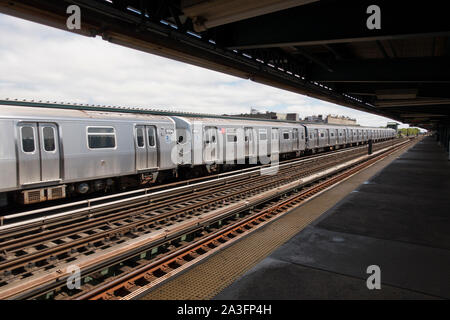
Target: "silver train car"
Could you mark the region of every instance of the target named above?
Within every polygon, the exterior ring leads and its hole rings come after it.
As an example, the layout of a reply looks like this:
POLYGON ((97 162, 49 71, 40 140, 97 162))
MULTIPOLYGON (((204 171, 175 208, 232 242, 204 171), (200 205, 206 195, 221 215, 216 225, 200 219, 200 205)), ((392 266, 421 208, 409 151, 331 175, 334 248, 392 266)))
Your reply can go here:
POLYGON ((307 141, 306 149, 312 153, 329 149, 337 149, 349 146, 353 146, 367 143, 370 139, 376 142, 383 140, 395 138, 396 134, 395 129, 385 128, 377 128, 354 126, 345 126, 318 124, 304 124, 306 129, 307 141))
POLYGON ((238 164, 245 164, 268 163, 277 159, 279 155, 284 156, 288 154, 299 155, 304 152, 306 144, 304 127, 298 124, 290 123, 250 120, 242 120, 221 118, 173 117, 176 124, 177 134, 178 150, 181 160, 178 164, 182 166, 204 166, 208 172, 218 171, 220 167, 224 168, 238 164))
POLYGON ((397 133, 392 129, 310 124, 292 122, 214 117, 174 116, 169 113, 162 115, 143 113, 95 111, 45 107, 0 105, 0 135, 3 141, 0 145, 0 206, 6 206, 8 202, 28 204, 98 191, 123 190, 129 187, 157 183, 166 179, 181 176, 189 177, 225 170, 238 165, 275 162, 281 159, 367 143, 369 139, 379 141, 394 138, 397 133))
POLYGON ((170 117, 134 114, 26 107, 2 106, 0 114, 0 134, 3 140, 0 146, 0 203, 6 203, 5 192, 20 191, 18 201, 26 204, 65 197, 67 193, 84 194, 93 191, 106 190, 116 184, 123 189, 132 184, 155 182, 159 174, 167 172, 171 174, 176 170, 176 164, 171 161, 170 153, 176 143, 174 122, 170 117))

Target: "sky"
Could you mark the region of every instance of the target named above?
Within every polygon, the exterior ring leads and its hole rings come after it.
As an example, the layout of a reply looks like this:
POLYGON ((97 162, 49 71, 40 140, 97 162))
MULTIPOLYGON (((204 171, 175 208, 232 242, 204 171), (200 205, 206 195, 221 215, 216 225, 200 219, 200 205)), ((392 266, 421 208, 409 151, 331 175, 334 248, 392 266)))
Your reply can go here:
POLYGON ((230 114, 249 113, 251 107, 261 111, 290 112, 298 113, 302 118, 309 115, 330 114, 356 118, 358 123, 364 126, 385 126, 390 119, 355 110, 345 107, 213 71, 112 44, 98 37, 90 38, 5 15, 0 13, 0 99, 27 99, 27 100, 140 107, 164 110, 221 114, 225 113, 230 114))

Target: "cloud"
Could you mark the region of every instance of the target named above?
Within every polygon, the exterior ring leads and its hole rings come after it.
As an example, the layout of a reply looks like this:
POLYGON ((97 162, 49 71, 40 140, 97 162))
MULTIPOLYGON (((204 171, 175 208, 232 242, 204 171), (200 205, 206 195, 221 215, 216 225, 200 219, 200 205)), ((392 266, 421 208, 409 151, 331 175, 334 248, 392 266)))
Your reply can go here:
POLYGON ((0 14, 0 32, 1 36, 0 49, 0 98, 25 99, 127 106, 137 106, 161 109, 220 114, 249 112, 251 106, 259 110, 271 110, 279 112, 296 112, 303 116, 318 114, 329 114, 344 115, 356 118, 361 125, 384 126, 389 119, 373 115, 271 87, 179 62, 112 44, 97 38, 84 37, 23 20, 0 14))

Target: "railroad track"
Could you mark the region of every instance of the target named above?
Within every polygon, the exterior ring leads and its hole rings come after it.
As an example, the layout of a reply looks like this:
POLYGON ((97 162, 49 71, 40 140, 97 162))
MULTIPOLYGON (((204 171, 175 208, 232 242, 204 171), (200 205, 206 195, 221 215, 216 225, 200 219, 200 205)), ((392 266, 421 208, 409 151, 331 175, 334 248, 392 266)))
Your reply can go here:
MULTIPOLYGON (((210 181, 241 173, 249 172, 262 169, 271 165, 263 165, 259 166, 251 166, 247 168, 225 172, 224 173, 207 175, 207 176, 167 183, 125 192, 115 193, 105 196, 101 196, 78 201, 73 199, 58 200, 59 205, 53 205, 51 203, 42 203, 29 206, 36 207, 31 210, 21 211, 6 209, 0 216, 0 226, 47 215, 51 213, 55 214, 69 210, 81 209, 92 206, 95 204, 102 204, 114 201, 147 194, 187 185, 195 184, 206 181, 210 181)), ((327 151, 323 151, 315 155, 302 156, 301 160, 313 159, 317 157, 333 154, 343 153, 359 149, 368 149, 366 144, 361 146, 354 146, 342 149, 327 151)), ((390 145, 395 141, 401 141, 401 139, 397 139, 375 143, 373 146, 374 150, 390 145)), ((298 161, 299 158, 284 160, 280 162, 281 165, 298 161)))
MULTIPOLYGON (((0 297, 13 297, 36 298, 49 297, 63 299, 71 296, 75 297, 98 286, 105 281, 109 283, 122 274, 130 274, 136 266, 145 265, 157 257, 182 247, 189 247, 192 240, 208 239, 208 234, 218 228, 228 224, 233 225, 246 217, 245 210, 265 210, 272 200, 279 198, 278 188, 285 187, 285 195, 298 187, 298 181, 339 163, 360 156, 365 150, 355 150, 352 152, 323 156, 319 158, 293 162, 280 166, 278 174, 274 176, 258 175, 254 172, 222 181, 216 185, 208 183, 203 186, 182 189, 174 198, 174 192, 151 199, 144 197, 138 201, 122 203, 118 206, 108 205, 98 211, 90 209, 87 218, 72 218, 39 224, 31 223, 27 226, 23 224, 20 230, 13 228, 3 230, 1 235, 0 250, 3 254, 0 258, 0 297), (57 288, 58 277, 54 278, 50 286, 44 281, 35 286, 39 289, 27 291, 21 286, 13 286, 19 282, 32 281, 47 271, 72 263, 81 257, 86 258, 107 250, 147 235, 155 235, 146 242, 132 245, 126 254, 118 254, 114 261, 95 259, 84 265, 83 289, 78 292, 65 290, 64 285, 57 288), (243 201, 250 202, 249 209, 242 205, 243 201)), ((191 249, 190 257, 196 256, 191 249)), ((183 261, 177 258, 181 266, 183 261)), ((164 273, 164 268, 160 268, 160 272, 164 273)), ((176 268, 176 263, 171 265, 176 268)))
POLYGON ((288 212, 294 208, 338 183, 357 173, 363 169, 383 159, 393 152, 408 146, 401 145, 394 148, 388 153, 383 153, 368 160, 354 165, 347 169, 326 179, 320 180, 308 187, 301 190, 294 190, 280 199, 271 201, 260 208, 251 212, 240 219, 232 219, 226 227, 217 230, 197 241, 150 263, 136 268, 132 271, 85 293, 76 295, 72 298, 79 300, 106 300, 117 299, 130 300, 141 296, 171 276, 197 263, 208 256, 220 250, 259 228, 288 212))

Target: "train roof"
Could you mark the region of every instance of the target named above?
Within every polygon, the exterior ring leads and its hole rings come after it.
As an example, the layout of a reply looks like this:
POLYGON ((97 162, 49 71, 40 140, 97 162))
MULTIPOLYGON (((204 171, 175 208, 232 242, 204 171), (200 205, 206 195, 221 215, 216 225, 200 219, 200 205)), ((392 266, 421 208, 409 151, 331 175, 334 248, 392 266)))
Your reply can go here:
POLYGON ((23 100, 22 101, 9 99, 3 100, 0 99, 0 106, 5 105, 24 107, 61 109, 89 111, 108 112, 122 113, 143 114, 163 116, 171 117, 174 116, 195 118, 224 119, 231 120, 229 119, 252 121, 260 121, 280 123, 299 123, 298 121, 294 121, 274 119, 260 119, 238 116, 231 116, 212 114, 206 114, 178 111, 173 111, 135 107, 106 106, 83 104, 60 103, 56 102, 52 103, 48 101, 46 102, 39 101, 39 102, 23 100))
POLYGON ((116 112, 80 110, 65 109, 41 108, 36 108, 25 106, 18 106, 4 105, 0 104, 0 118, 32 120, 38 120, 42 119, 47 120, 58 120, 77 119, 84 120, 88 119, 122 121, 144 121, 167 122, 173 123, 173 120, 167 116, 163 116, 147 114, 123 113, 116 112))
POLYGON ((341 125, 337 124, 329 124, 311 123, 303 123, 304 126, 308 128, 325 128, 344 129, 350 128, 353 129, 369 129, 374 130, 372 129, 383 130, 389 129, 393 130, 394 129, 388 128, 369 127, 363 126, 341 125))
POLYGON ((245 117, 216 115, 210 114, 202 114, 185 112, 169 111, 131 107, 124 107, 108 106, 58 103, 10 100, 0 100, 0 118, 5 117, 13 118, 19 115, 33 117, 41 116, 48 120, 49 119, 77 118, 81 119, 86 118, 102 120, 131 120, 142 121, 151 119, 157 121, 172 121, 171 117, 177 117, 181 119, 185 119, 186 122, 199 121, 218 124, 236 124, 242 121, 245 121, 250 124, 258 125, 271 123, 277 127, 291 127, 294 125, 302 125, 306 127, 323 127, 348 128, 375 129, 386 129, 395 130, 391 128, 382 128, 332 124, 307 123, 299 121, 272 119, 260 119, 245 117), (21 111, 20 109, 26 109, 21 111))
POLYGON ((263 119, 259 120, 247 118, 240 119, 226 118, 220 118, 198 117, 180 117, 176 116, 175 118, 185 122, 189 124, 197 123, 201 123, 207 125, 242 125, 242 121, 245 121, 246 126, 264 126, 283 127, 287 127, 300 126, 301 124, 297 122, 281 122, 266 121, 263 119))

